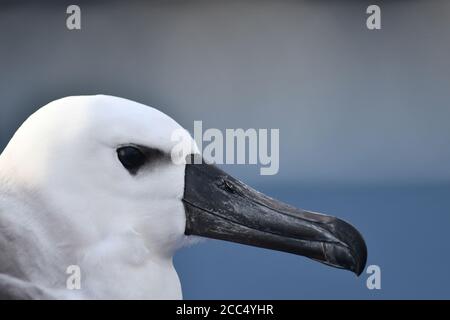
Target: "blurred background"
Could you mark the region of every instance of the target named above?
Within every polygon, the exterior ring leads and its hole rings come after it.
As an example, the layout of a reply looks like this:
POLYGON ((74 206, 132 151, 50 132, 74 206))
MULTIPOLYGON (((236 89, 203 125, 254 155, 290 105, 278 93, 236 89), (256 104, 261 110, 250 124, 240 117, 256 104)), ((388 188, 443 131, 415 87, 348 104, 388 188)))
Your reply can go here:
POLYGON ((296 206, 335 215, 352 222, 365 236, 369 252, 368 263, 381 266, 381 290, 367 290, 365 273, 359 278, 348 272, 327 267, 298 256, 213 240, 179 251, 175 259, 186 299, 309 299, 450 298, 450 105, 450 2, 445 0, 374 1, 330 0, 276 1, 260 0, 58 1, 1 1, 0 3, 0 151, 5 146, 19 125, 40 106, 63 96, 101 93, 119 96, 153 106, 168 114, 192 133, 194 120, 203 120, 203 128, 280 128, 280 172, 274 176, 260 176, 258 165, 223 165, 224 169, 261 191, 296 206), (371 3, 381 6, 382 30, 366 29, 366 9, 371 3), (81 30, 69 31, 66 27, 66 7, 72 4, 81 6, 81 30))

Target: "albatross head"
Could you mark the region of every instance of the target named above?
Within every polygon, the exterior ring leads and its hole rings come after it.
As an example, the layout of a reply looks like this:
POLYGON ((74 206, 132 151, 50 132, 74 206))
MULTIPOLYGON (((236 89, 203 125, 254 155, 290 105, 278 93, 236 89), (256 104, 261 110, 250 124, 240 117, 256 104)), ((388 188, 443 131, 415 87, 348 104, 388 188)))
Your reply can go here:
MULTIPOLYGON (((358 231, 346 222, 333 217, 297 209, 259 193, 212 165, 175 161, 172 150, 181 141, 172 138, 175 131, 185 133, 183 150, 190 154, 199 153, 192 138, 171 118, 155 109, 121 98, 100 95, 69 97, 54 101, 37 111, 22 125, 0 157, 0 174, 6 184, 18 186, 46 207, 45 211, 33 225, 39 224, 42 236, 51 238, 58 251, 86 268, 98 267, 117 275, 120 270, 114 270, 115 260, 131 282, 134 273, 138 276, 154 272, 154 277, 145 276, 136 290, 146 286, 161 286, 161 293, 165 285, 179 282, 171 262, 174 251, 182 245, 188 235, 194 235, 230 241, 299 254, 332 266, 347 269, 360 274, 364 268, 366 260, 366 249, 364 241, 358 231), (171 271, 165 275, 164 268, 171 271)), ((94 278, 95 272, 90 273, 91 282, 101 281, 94 278)), ((178 297, 174 295, 160 293, 160 297, 178 297)), ((158 297, 154 290, 148 297, 158 297)))

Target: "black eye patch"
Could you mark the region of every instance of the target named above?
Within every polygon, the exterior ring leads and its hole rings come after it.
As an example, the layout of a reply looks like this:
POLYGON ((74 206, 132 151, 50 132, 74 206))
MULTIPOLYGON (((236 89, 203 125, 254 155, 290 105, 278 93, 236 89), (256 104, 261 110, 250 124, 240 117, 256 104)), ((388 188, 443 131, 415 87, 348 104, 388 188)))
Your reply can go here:
POLYGON ((134 175, 145 165, 154 161, 163 159, 166 157, 165 153, 158 149, 131 145, 129 146, 118 147, 117 151, 118 159, 127 170, 133 175, 134 175))

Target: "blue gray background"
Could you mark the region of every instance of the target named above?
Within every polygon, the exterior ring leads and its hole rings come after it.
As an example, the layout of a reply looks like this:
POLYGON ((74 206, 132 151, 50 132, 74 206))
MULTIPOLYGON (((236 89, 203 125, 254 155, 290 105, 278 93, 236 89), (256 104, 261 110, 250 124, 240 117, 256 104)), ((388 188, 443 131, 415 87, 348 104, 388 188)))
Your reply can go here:
POLYGON ((378 264, 382 270, 382 290, 369 291, 365 285, 367 274, 357 278, 349 272, 333 269, 297 256, 217 241, 210 241, 180 251, 175 258, 186 298, 283 298, 287 299, 310 298, 450 298, 450 242, 448 236, 450 224, 450 59, 450 2, 445 0, 339 1, 326 0, 282 1, 161 0, 157 1, 1 1, 0 9, 0 148, 4 147, 16 129, 30 113, 52 100, 69 95, 104 93, 124 97, 157 107, 192 131, 194 120, 203 120, 203 128, 280 128, 280 173, 275 176, 259 176, 259 166, 223 166, 226 170, 262 191, 299 207, 333 214, 352 222, 365 236, 369 251, 368 264, 378 264), (82 31, 70 31, 65 28, 66 9, 69 4, 79 4, 82 11, 82 31), (382 8, 382 30, 370 31, 365 27, 366 7, 376 3, 382 8))

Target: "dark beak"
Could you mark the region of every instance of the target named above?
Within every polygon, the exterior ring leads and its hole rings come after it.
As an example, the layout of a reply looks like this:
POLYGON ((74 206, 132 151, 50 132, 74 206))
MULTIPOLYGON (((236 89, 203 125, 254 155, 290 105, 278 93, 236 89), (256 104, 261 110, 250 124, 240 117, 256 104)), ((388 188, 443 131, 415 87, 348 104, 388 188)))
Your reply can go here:
POLYGON ((346 269, 360 275, 364 269, 366 263, 367 251, 364 240, 359 232, 350 224, 337 218, 295 208, 260 193, 232 177, 215 166, 203 163, 199 164, 187 164, 185 175, 185 188, 183 200, 186 214, 186 235, 195 235, 292 253, 304 256, 334 267, 346 269))

